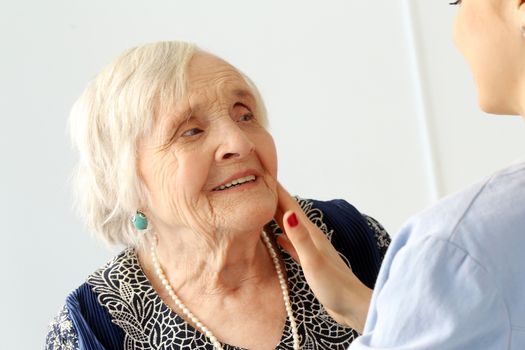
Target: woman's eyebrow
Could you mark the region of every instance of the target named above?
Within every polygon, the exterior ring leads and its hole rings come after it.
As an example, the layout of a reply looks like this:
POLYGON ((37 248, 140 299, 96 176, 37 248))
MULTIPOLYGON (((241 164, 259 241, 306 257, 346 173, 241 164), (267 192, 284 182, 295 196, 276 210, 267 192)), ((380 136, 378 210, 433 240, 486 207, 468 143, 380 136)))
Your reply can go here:
POLYGON ((254 101, 255 101, 255 98, 250 90, 245 88, 237 88, 233 90, 233 95, 240 98, 247 99, 254 101))

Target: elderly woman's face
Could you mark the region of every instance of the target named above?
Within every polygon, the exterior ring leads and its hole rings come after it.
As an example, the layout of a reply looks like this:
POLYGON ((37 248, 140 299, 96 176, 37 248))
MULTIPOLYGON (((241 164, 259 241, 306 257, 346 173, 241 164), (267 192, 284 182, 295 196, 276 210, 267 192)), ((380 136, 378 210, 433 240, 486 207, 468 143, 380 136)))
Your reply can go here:
POLYGON ((258 229, 273 217, 277 204, 276 187, 277 166, 275 147, 272 138, 258 119, 256 101, 244 79, 232 66, 213 56, 202 53, 196 53, 188 66, 188 96, 177 104, 171 113, 159 113, 153 132, 139 143, 139 171, 149 193, 149 198, 144 210, 157 229, 186 229, 212 235, 218 232, 231 232, 258 229))

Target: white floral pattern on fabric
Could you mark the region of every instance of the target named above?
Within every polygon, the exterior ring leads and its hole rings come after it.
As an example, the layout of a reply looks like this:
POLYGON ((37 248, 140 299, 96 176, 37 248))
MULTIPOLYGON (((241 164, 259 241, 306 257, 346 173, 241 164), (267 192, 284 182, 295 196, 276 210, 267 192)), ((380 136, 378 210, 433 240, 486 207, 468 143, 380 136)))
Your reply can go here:
MULTIPOLYGON (((163 349, 167 350, 184 349, 213 349, 211 342, 201 333, 187 323, 164 303, 152 287, 141 269, 133 249, 127 249, 88 278, 87 282, 98 296, 99 303, 108 310, 113 322, 124 330, 124 349, 129 350, 163 349)), ((287 253, 281 250, 288 280, 290 297, 301 340, 301 348, 310 350, 331 349, 346 349, 358 334, 353 329, 341 326, 331 318, 309 288, 301 268, 287 253)), ((311 220, 330 238, 333 232, 329 231, 323 220, 323 211, 313 207, 312 201, 298 200, 302 208, 311 220)), ((293 339, 289 320, 287 320, 277 349, 293 349, 293 339)), ((270 226, 274 236, 282 233, 274 221, 270 226)), ((241 350, 241 348, 225 344, 223 349, 234 350, 241 350)))
POLYGON ((377 243, 380 254, 381 261, 382 261, 391 242, 391 238, 386 230, 378 221, 371 217, 367 215, 363 215, 367 221, 368 225, 374 233, 375 239, 377 243))
MULTIPOLYGON (((319 208, 315 208, 313 202, 308 200, 303 199, 297 196, 294 197, 300 206, 303 211, 307 216, 309 220, 318 226, 325 234, 330 241, 332 240, 333 230, 329 230, 326 224, 323 219, 324 214, 319 208)), ((352 266, 346 256, 340 252, 338 252, 340 256, 347 265, 350 267, 352 266)), ((279 227, 274 228, 274 235, 279 235, 283 233, 282 232, 279 227)))
POLYGON ((57 316, 53 320, 50 324, 48 334, 46 338, 45 350, 79 350, 78 337, 73 324, 69 316, 69 313, 66 306, 64 306, 57 316))

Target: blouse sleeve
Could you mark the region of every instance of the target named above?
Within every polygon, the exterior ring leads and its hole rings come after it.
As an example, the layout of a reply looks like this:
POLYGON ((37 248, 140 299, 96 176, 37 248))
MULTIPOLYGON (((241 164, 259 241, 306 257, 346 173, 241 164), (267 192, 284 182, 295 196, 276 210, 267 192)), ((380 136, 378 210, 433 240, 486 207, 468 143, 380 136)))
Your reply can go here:
POLYGON ((322 211, 323 216, 322 220, 326 225, 326 233, 332 244, 351 268, 354 273, 364 284, 370 288, 374 287, 378 275, 382 260, 390 242, 390 238, 384 228, 374 219, 361 213, 351 204, 344 200, 336 199, 337 200, 323 201, 312 200, 313 207, 317 208, 322 211))
POLYGON ((59 313, 50 324, 46 339, 45 348, 47 350, 79 350, 78 336, 66 306, 64 306, 59 313))
POLYGON ((408 349, 419 350, 508 349, 511 334, 509 318, 506 306, 499 292, 497 284, 482 265, 459 247, 445 240, 432 237, 428 237, 406 245, 398 244, 387 256, 375 290, 363 335, 353 342, 350 349, 355 350, 387 350, 408 349))
POLYGON ((98 302, 97 296, 88 284, 86 282, 67 296, 65 305, 59 314, 52 322, 46 340, 46 350, 53 350, 57 349, 64 350, 75 350, 79 349, 88 350, 121 349, 123 345, 123 332, 121 328, 112 322, 111 316, 107 310, 98 302))
POLYGON ((391 238, 386 230, 377 220, 370 216, 363 214, 363 215, 366 220, 369 227, 372 231, 374 235, 380 255, 380 261, 382 262, 389 246, 391 242, 391 238))

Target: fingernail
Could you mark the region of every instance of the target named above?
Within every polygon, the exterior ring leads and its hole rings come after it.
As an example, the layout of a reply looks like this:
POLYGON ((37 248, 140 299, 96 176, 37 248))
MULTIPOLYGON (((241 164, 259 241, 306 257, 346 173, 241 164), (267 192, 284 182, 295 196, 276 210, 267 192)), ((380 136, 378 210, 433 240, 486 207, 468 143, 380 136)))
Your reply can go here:
POLYGON ((298 221, 295 213, 294 213, 288 217, 287 220, 289 226, 293 228, 294 227, 298 225, 298 221))

